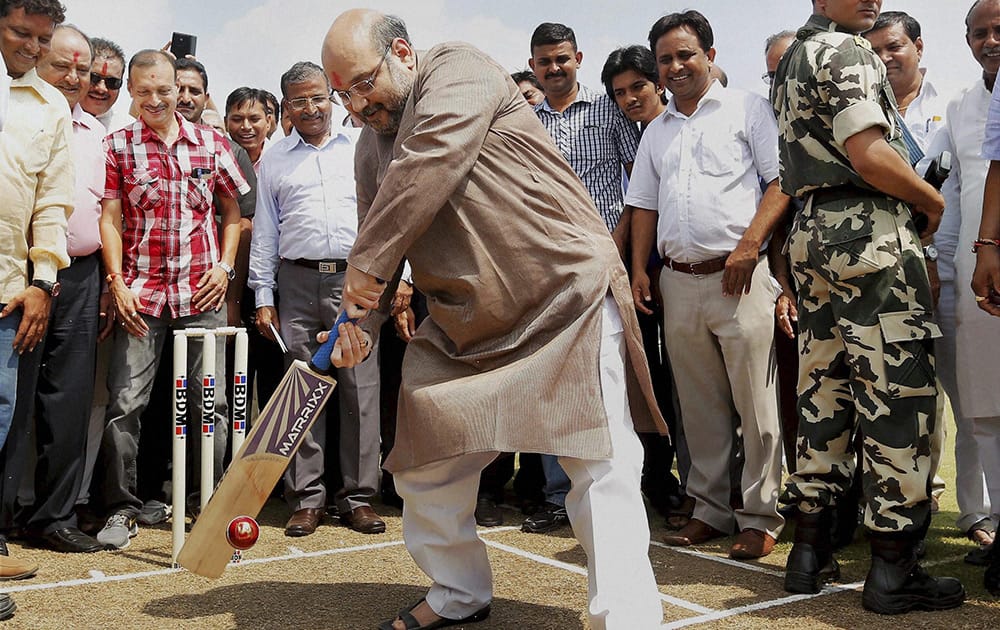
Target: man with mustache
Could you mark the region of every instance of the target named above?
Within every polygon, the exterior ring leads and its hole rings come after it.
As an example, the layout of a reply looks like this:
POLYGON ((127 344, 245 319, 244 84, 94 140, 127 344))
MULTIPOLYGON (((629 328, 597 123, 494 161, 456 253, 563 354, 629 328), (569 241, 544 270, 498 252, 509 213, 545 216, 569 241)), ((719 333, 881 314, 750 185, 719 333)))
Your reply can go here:
MULTIPOLYGON (((624 205, 622 169, 630 173, 638 143, 638 126, 629 121, 609 96, 580 85, 577 80, 577 72, 582 63, 583 53, 578 50, 574 30, 560 23, 541 23, 531 36, 529 65, 544 88, 545 100, 534 110, 562 154, 586 187, 608 229, 623 255, 629 231, 630 219, 624 205)), ((522 531, 541 534, 569 523, 564 505, 566 496, 570 488, 569 478, 552 455, 542 455, 542 463, 546 480, 544 491, 545 504, 539 512, 524 521, 522 531)))
MULTIPOLYGON (((328 330, 337 318, 349 254, 357 234, 358 221, 353 162, 358 130, 336 123, 329 81, 321 68, 313 63, 299 62, 281 76, 282 106, 289 113, 294 131, 264 154, 260 168, 257 211, 251 248, 250 285, 256 296, 258 331, 272 341, 271 325, 279 330, 290 350, 286 358, 286 369, 293 359, 307 360, 318 346, 313 336, 319 329, 328 330), (274 293, 280 294, 280 307, 275 303, 274 293)), ((377 362, 373 361, 356 367, 337 370, 340 438, 327 440, 327 415, 319 416, 285 473, 285 497, 293 512, 284 529, 287 536, 305 536, 315 532, 327 505, 327 489, 323 480, 325 448, 338 448, 343 485, 334 498, 341 522, 362 534, 384 533, 386 525, 369 504, 379 484, 379 387, 377 362)))
POLYGON ((74 27, 60 24, 55 30, 49 51, 39 59, 38 75, 63 93, 73 117, 73 149, 76 177, 74 212, 69 216, 67 239, 71 265, 58 273, 60 292, 55 299, 45 340, 35 351, 25 355, 18 379, 25 380, 28 395, 18 398, 18 412, 35 418, 37 463, 34 478, 34 505, 27 509, 26 533, 39 545, 61 552, 92 552, 102 549, 102 545, 79 530, 75 507, 78 494, 94 380, 87 377, 94 372, 99 325, 112 326, 110 319, 98 317, 101 291, 99 222, 105 175, 102 142, 105 130, 99 121, 82 110, 78 103, 90 85, 91 48, 89 39, 74 27))
POLYGON ((89 90, 81 99, 80 103, 84 111, 92 115, 100 121, 108 131, 117 130, 134 121, 125 107, 114 109, 119 97, 124 78, 125 62, 124 51, 114 42, 106 39, 94 37, 91 41, 94 51, 91 69, 91 80, 89 90))
MULTIPOLYGON (((573 483, 565 505, 589 565, 589 624, 597 630, 659 627, 663 611, 648 556, 648 523, 639 488, 643 450, 634 430, 667 430, 655 404, 623 263, 589 194, 550 139, 505 69, 473 46, 455 42, 416 52, 401 19, 358 8, 338 16, 324 41, 323 62, 337 95, 366 122, 355 161, 361 222, 345 281, 343 310, 355 316, 378 305, 383 292, 386 310, 404 257, 409 262, 415 289, 426 294, 429 314, 410 340, 404 361, 395 446, 385 462, 404 501, 404 540, 415 561, 434 581, 425 599, 379 627, 396 629, 466 624, 486 619, 492 603, 492 577, 485 544, 477 537, 474 514, 481 471, 503 451, 556 453, 573 483)), ((344 324, 333 356, 338 365, 352 366, 369 354, 357 326, 344 324)), ((380 317, 360 324, 377 332, 380 317)))
MULTIPOLYGON (((102 477, 100 486, 108 521, 96 537, 103 544, 123 549, 137 532, 136 519, 144 503, 137 496, 136 460, 139 442, 139 419, 147 405, 160 353, 172 329, 190 327, 214 328, 226 325, 225 301, 228 284, 234 278, 240 211, 235 195, 250 192, 225 139, 216 131, 184 120, 176 111, 177 89, 173 59, 162 51, 143 50, 130 60, 128 87, 141 119, 105 138, 106 184, 102 206, 101 231, 106 278, 121 326, 115 333, 108 384, 110 399, 97 469, 102 477), (213 206, 213 192, 222 214, 222 239, 218 237, 213 206)), ((226 391, 220 386, 215 395, 215 452, 224 451, 228 433, 226 391)), ((225 340, 219 337, 216 347, 216 379, 225 384, 225 340)), ((201 374, 201 344, 192 344, 189 350, 188 374, 201 374)), ((191 400, 202 400, 201 378, 189 379, 191 400)), ((192 425, 201 426, 200 405, 191 405, 189 420, 192 425)), ((215 479, 222 475, 222 460, 216 457, 215 479)), ((193 465, 192 485, 197 488, 198 467, 193 465)), ((195 440, 196 462, 202 440, 195 440)))
MULTIPOLYGON (((35 68, 40 56, 48 52, 55 26, 65 20, 65 7, 57 0, 6 0, 0 3, 0 49, 10 80, 9 101, 0 141, 0 199, 4 199, 0 220, 6 238, 0 256, 0 374, 0 447, 5 468, 16 459, 12 437, 26 434, 26 429, 12 424, 17 396, 32 394, 17 391, 18 364, 22 355, 34 349, 44 337, 53 296, 58 293, 57 272, 68 265, 66 234, 67 219, 73 208, 74 174, 70 144, 72 123, 65 96, 38 76, 35 68)), ((0 534, 0 579, 31 578, 38 566, 9 556, 5 537, 0 534)), ((5 470, 0 499, 0 512, 5 527, 11 527, 17 487, 12 474, 5 470)), ((17 607, 7 594, 0 594, 0 620, 10 617, 17 607)))
POLYGON ((932 235, 940 222, 944 200, 938 192, 914 172, 898 121, 895 102, 884 67, 860 33, 870 30, 879 15, 882 0, 816 0, 816 10, 779 62, 770 96, 778 120, 781 190, 790 196, 807 198, 805 207, 796 216, 788 247, 797 286, 800 340, 798 457, 796 471, 788 480, 781 500, 798 508, 794 544, 786 564, 785 590, 813 594, 840 573, 832 554, 830 532, 834 506, 850 485, 855 470, 854 433, 861 433, 866 526, 869 532, 872 561, 862 595, 863 607, 886 615, 918 609, 943 610, 961 605, 966 593, 958 579, 930 577, 919 565, 915 549, 930 525, 930 438, 934 431, 936 399, 933 341, 941 333, 932 316, 932 298, 920 237, 932 235), (910 215, 926 215, 927 226, 919 236, 910 215))

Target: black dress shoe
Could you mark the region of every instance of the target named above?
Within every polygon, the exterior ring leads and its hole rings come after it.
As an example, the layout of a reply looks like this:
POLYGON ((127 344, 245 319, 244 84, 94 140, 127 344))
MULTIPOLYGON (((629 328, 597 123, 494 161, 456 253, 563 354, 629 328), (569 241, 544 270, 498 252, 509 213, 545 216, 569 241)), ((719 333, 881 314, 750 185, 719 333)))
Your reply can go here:
POLYGON ((89 553, 104 550, 104 546, 94 538, 84 533, 76 527, 66 527, 44 534, 39 534, 32 536, 33 541, 40 546, 62 553, 89 553))
POLYGON ((502 525, 503 521, 503 517, 502 512, 495 501, 487 495, 480 495, 477 499, 477 503, 474 515, 477 524, 483 527, 494 527, 502 525))

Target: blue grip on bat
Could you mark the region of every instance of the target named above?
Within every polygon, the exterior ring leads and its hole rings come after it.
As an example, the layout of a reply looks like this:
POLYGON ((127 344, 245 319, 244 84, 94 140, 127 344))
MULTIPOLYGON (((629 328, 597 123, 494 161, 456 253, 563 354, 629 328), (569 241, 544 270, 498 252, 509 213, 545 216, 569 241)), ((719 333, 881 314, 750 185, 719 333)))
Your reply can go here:
POLYGON ((333 326, 329 332, 329 339, 318 348, 309 361, 309 366, 313 371, 324 374, 328 373, 331 368, 331 363, 330 358, 335 344, 339 336, 339 326, 344 323, 358 321, 349 318, 345 309, 341 312, 333 326))

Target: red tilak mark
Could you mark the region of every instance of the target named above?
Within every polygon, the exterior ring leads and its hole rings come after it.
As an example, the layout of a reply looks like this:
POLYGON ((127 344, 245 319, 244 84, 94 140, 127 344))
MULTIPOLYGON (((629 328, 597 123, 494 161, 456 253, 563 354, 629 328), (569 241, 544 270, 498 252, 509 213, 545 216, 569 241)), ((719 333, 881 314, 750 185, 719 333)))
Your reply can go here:
POLYGON ((108 65, 107 61, 105 61, 102 67, 101 74, 106 76, 108 71, 108 65))
POLYGON ((73 60, 74 64, 78 62, 80 57, 80 53, 78 52, 74 52, 73 55, 73 60))
POLYGON ((332 79, 335 85, 340 85, 342 81, 338 74, 334 72, 330 74, 332 79))

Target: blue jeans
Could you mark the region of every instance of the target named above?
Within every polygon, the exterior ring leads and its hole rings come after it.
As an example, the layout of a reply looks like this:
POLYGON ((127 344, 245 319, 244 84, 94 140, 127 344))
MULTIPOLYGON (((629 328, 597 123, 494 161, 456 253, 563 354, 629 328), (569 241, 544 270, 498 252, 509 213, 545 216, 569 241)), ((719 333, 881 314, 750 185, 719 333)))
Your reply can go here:
POLYGON ((541 459, 545 480, 543 491, 545 501, 563 507, 565 506, 566 496, 571 487, 571 483, 569 478, 559 463, 557 455, 542 455, 541 459))
MULTIPOLYGON (((13 341, 16 335, 21 319, 21 311, 19 310, 0 320, 0 449, 5 444, 12 420, 15 406, 18 365, 19 356, 13 347, 13 341)), ((6 304, 0 304, 0 308, 5 308, 6 304)))

